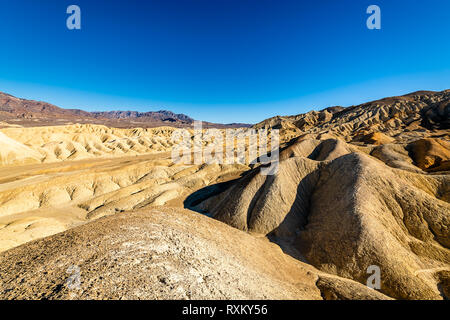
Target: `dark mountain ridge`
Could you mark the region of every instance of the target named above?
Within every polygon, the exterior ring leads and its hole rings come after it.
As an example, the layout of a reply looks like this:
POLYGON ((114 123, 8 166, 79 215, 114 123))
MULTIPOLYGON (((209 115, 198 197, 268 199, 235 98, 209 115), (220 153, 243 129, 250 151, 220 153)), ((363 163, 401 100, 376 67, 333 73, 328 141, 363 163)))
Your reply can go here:
MULTIPOLYGON (((46 102, 18 98, 6 93, 0 92, 0 121, 12 125, 19 125, 27 127, 34 126, 45 126, 71 124, 75 123, 86 124, 101 124, 109 126, 122 128, 141 127, 145 128, 163 126, 185 127, 193 124, 194 119, 184 114, 177 114, 171 111, 165 110, 143 112, 135 111, 112 111, 90 112, 79 109, 65 109, 46 102)), ((225 124, 220 124, 207 122, 203 122, 203 127, 215 127, 219 128, 236 127, 249 127, 250 125, 241 123, 225 124)))

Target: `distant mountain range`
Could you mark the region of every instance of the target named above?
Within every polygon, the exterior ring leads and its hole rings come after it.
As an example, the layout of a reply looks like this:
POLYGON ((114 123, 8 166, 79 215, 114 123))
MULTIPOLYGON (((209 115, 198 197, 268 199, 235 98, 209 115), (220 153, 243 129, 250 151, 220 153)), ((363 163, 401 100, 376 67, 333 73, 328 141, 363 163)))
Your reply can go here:
MULTIPOLYGON (((78 109, 64 109, 46 102, 18 98, 8 94, 0 92, 0 121, 13 125, 18 125, 27 127, 34 126, 38 126, 61 125, 74 123, 89 124, 103 124, 112 127, 126 128, 137 127, 142 127, 146 128, 151 127, 165 126, 184 127, 193 125, 194 119, 184 114, 177 114, 170 111, 164 110, 144 112, 132 111, 117 111, 89 112, 78 109)), ((214 127, 218 128, 237 127, 248 127, 251 125, 242 123, 222 124, 203 122, 203 127, 214 127)))
POLYGON ((184 123, 189 123, 189 124, 193 123, 194 119, 184 114, 176 114, 170 111, 164 110, 160 110, 158 111, 143 112, 131 111, 116 111, 98 112, 94 112, 90 113, 95 116, 93 117, 104 119, 104 118, 111 119, 118 119, 141 118, 147 118, 156 120, 161 121, 175 122, 180 121, 184 123))

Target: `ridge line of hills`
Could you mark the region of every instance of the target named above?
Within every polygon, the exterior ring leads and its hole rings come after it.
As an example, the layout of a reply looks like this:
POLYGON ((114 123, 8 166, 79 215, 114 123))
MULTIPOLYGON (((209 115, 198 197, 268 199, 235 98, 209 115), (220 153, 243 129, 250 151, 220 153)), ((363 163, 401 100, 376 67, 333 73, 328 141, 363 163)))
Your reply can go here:
POLYGON ((312 110, 308 112, 292 115, 277 115, 266 119, 260 122, 255 125, 256 128, 263 127, 268 123, 274 120, 285 119, 292 119, 304 115, 314 113, 320 113, 327 112, 335 115, 335 117, 342 114, 353 110, 357 108, 365 107, 374 105, 383 106, 395 103, 401 101, 413 101, 415 97, 420 97, 425 96, 425 97, 437 95, 444 95, 450 93, 450 89, 445 89, 447 90, 439 91, 421 90, 412 92, 404 95, 387 97, 367 102, 362 103, 357 105, 352 105, 347 107, 339 106, 332 106, 321 109, 317 111, 316 110, 312 110))
MULTIPOLYGON (((138 127, 149 128, 161 126, 186 127, 193 125, 194 119, 185 114, 178 114, 168 110, 149 111, 145 112, 126 110, 96 111, 89 112, 79 109, 65 109, 46 102, 19 98, 0 91, 0 121, 15 126, 29 127, 74 124, 101 124, 112 127, 123 128, 131 128, 138 127)), ((383 106, 401 103, 415 102, 417 100, 430 99, 430 97, 450 94, 450 89, 439 91, 417 91, 399 96, 388 97, 348 107, 336 106, 327 107, 318 111, 313 110, 308 112, 289 116, 282 116, 278 115, 264 120, 254 125, 254 128, 280 127, 282 122, 294 122, 302 118, 319 115, 319 120, 323 123, 336 118, 359 108, 365 108, 373 106, 383 106)), ((252 124, 240 123, 233 123, 223 124, 207 122, 202 122, 205 128, 211 127, 220 128, 252 127, 252 124)), ((6 125, 0 123, 0 127, 6 125)))
MULTIPOLYGON (((194 119, 185 114, 178 114, 171 111, 165 110, 141 112, 125 110, 99 111, 90 112, 79 109, 67 109, 42 101, 31 100, 19 98, 6 93, 0 92, 0 121, 6 122, 13 125, 17 125, 25 127, 61 125, 77 123, 84 124, 103 124, 111 127, 124 128, 142 127, 146 128, 162 126, 166 126, 183 127, 192 125, 194 119)), ((238 127, 250 127, 250 124, 240 123, 223 124, 207 122, 203 121, 203 127, 229 128, 238 127)))
MULTIPOLYGON (((142 123, 125 118, 123 122, 136 127, 124 129, 91 124, 78 124, 42 127, 9 127, 0 129, 0 299, 389 299, 450 299, 450 89, 440 92, 416 92, 404 96, 387 98, 347 108, 334 107, 292 116, 267 119, 251 128, 279 129, 280 143, 278 170, 268 177, 260 172, 265 165, 261 162, 196 164, 174 163, 171 154, 175 143, 171 138, 174 127, 140 128, 142 123), (82 275, 80 290, 75 292, 66 286, 68 266, 78 266, 82 275), (370 266, 378 266, 381 272, 378 290, 367 289, 370 266)), ((257 142, 252 139, 245 139, 243 152, 247 153, 257 142)), ((216 148, 211 140, 205 139, 204 146, 216 148)))

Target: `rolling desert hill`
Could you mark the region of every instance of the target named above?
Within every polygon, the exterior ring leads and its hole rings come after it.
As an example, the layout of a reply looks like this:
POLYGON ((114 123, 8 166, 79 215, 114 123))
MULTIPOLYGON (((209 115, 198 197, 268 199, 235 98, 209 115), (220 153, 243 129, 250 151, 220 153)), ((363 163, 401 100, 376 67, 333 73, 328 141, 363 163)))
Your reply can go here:
MULTIPOLYGON (((439 92, 422 91, 345 108, 333 107, 294 116, 280 116, 269 119, 243 131, 266 128, 269 132, 279 128, 281 144, 277 172, 270 176, 259 174, 266 163, 175 164, 171 155, 176 143, 170 138, 176 127, 167 125, 155 128, 110 126, 106 124, 86 123, 22 127, 10 121, 0 129, 0 298, 53 299, 434 299, 450 299, 450 90, 439 92), (368 269, 371 265, 381 269, 381 289, 374 290, 367 287, 368 269), (73 267, 80 269, 80 287, 74 290, 66 285, 73 267)), ((115 112, 100 116, 116 121, 132 115, 115 112)), ((246 152, 251 147, 250 141, 246 141, 246 152)), ((136 119, 149 116, 135 114, 136 119)), ((204 148, 212 141, 203 141, 204 148)))
POLYGON ((5 276, 0 283, 2 298, 37 299, 234 299, 321 299, 325 298, 386 299, 389 298, 354 281, 325 274, 285 254, 275 245, 264 239, 259 239, 206 217, 187 210, 161 207, 154 209, 112 216, 20 247, 8 251, 0 257, 0 273, 5 276), (70 291, 66 285, 67 273, 71 266, 78 266, 80 273, 80 287, 70 291))
POLYGON ((439 289, 449 278, 450 240, 448 227, 450 223, 450 206, 447 201, 450 195, 450 175, 434 175, 430 176, 393 169, 367 155, 356 153, 349 153, 344 155, 333 155, 327 160, 317 161, 302 157, 292 157, 281 161, 278 173, 274 176, 264 176, 257 173, 258 169, 248 174, 222 193, 202 202, 200 208, 215 218, 241 230, 266 236, 295 250, 307 261, 322 271, 363 282, 366 277, 366 269, 373 264, 380 266, 383 271, 383 283, 382 292, 394 298, 407 299, 438 299, 441 294, 439 289))

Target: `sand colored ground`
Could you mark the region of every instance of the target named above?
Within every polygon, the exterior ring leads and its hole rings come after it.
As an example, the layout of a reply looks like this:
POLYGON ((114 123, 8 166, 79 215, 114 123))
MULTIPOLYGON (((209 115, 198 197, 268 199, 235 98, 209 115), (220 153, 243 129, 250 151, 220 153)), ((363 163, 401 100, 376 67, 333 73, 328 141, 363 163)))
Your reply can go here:
POLYGON ((3 276, 0 282, 0 293, 3 298, 50 299, 324 299, 344 298, 349 299, 387 299, 389 298, 356 282, 350 280, 328 275, 283 253, 278 246, 263 238, 257 238, 197 213, 182 209, 157 207, 152 209, 114 215, 42 240, 32 242, 27 246, 22 246, 0 255, 0 272, 3 276), (75 270, 79 270, 80 280, 79 287, 70 289, 66 284, 67 278, 75 270))
POLYGON ((326 160, 320 161, 294 156, 281 161, 276 176, 262 176, 256 168, 221 193, 205 200, 197 206, 200 210, 236 228, 269 237, 303 260, 328 273, 350 278, 364 283, 367 278, 366 269, 373 264, 379 266, 383 273, 382 292, 392 297, 404 299, 439 299, 446 292, 450 274, 450 205, 447 201, 450 190, 450 177, 446 175, 426 175, 391 168, 365 154, 352 152, 344 155, 336 154, 326 160))
POLYGON ((102 216, 124 211, 138 209, 158 205, 174 205, 183 206, 184 199, 193 192, 210 184, 218 183, 236 178, 249 167, 242 165, 225 165, 193 166, 173 165, 168 153, 159 153, 154 155, 62 162, 39 165, 31 165, 0 168, 0 250, 4 250, 34 239, 53 234, 102 216))
POLYGON ((20 163, 21 159, 27 159, 25 149, 34 151, 28 158, 34 158, 36 163, 47 163, 68 160, 80 160, 90 158, 106 158, 137 155, 168 151, 172 148, 171 136, 175 128, 165 127, 150 129, 122 129, 110 128, 100 125, 70 125, 62 126, 27 128, 5 128, 0 130, 2 141, 9 139, 9 144, 15 143, 15 148, 2 150, 1 155, 3 160, 0 164, 10 164, 12 160, 6 160, 15 158, 16 163, 20 163))
MULTIPOLYGON (((441 299, 450 297, 450 176, 449 172, 450 152, 448 118, 450 94, 449 90, 438 93, 423 92, 383 100, 348 108, 335 107, 291 117, 275 117, 258 124, 254 128, 280 129, 282 143, 278 172, 271 176, 260 175, 260 164, 174 164, 170 155, 175 143, 171 139, 174 128, 166 127, 147 129, 117 129, 99 125, 76 125, 22 128, 11 125, 0 130, 0 298, 167 298, 376 299, 441 299), (78 264, 83 274, 82 290, 75 295, 65 287, 67 267, 78 264), (366 288, 367 268, 372 265, 380 266, 383 284, 379 292, 366 288)), ((207 147, 211 141, 202 141, 207 147)))

